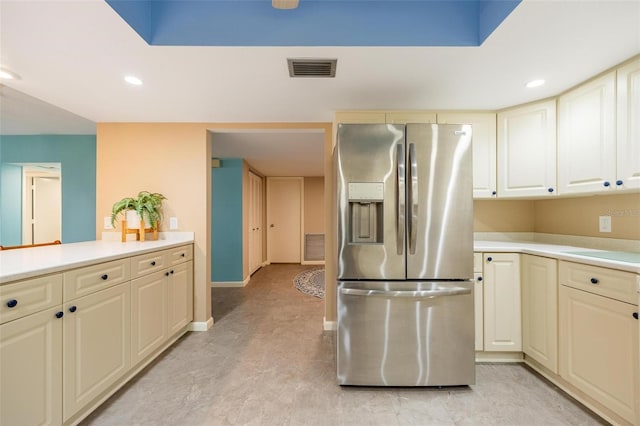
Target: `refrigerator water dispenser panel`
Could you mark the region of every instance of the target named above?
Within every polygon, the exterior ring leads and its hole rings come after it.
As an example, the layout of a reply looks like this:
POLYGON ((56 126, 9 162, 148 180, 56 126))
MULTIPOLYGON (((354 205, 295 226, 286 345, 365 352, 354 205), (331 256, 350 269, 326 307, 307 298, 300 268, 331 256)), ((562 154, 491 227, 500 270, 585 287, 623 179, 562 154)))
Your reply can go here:
POLYGON ((348 184, 348 194, 350 217, 349 232, 351 244, 383 244, 383 214, 384 184, 380 182, 356 183, 352 182, 348 184))

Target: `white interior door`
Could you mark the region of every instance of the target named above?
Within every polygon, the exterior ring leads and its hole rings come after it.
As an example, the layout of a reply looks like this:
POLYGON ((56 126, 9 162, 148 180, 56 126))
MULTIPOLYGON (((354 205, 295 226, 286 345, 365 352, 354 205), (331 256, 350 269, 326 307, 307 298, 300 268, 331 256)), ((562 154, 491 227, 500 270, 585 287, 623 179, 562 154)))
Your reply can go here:
POLYGON ((301 263, 301 242, 303 183, 303 178, 267 178, 267 257, 271 263, 301 263))
POLYGON ((250 213, 249 228, 249 259, 250 273, 254 272, 262 266, 262 260, 263 246, 262 242, 263 228, 262 222, 263 218, 263 209, 262 178, 251 172, 249 173, 250 187, 250 204, 249 209, 250 213))
POLYGON ((39 174, 39 175, 27 173, 25 176, 25 185, 23 217, 23 244, 37 244, 51 242, 57 240, 61 240, 61 180, 59 175, 51 174, 39 174))

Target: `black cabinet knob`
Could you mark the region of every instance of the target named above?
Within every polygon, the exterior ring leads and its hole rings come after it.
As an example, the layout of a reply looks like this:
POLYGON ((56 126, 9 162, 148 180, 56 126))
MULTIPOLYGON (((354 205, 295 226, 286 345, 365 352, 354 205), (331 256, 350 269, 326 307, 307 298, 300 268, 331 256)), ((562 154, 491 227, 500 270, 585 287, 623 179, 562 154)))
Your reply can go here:
POLYGON ((638 312, 635 312, 631 315, 637 320, 638 318, 638 312))
POLYGON ((623 183, 623 181, 621 180, 617 180, 616 183, 617 186, 621 186, 623 183))
POLYGON ((606 187, 609 187, 610 186, 610 182, 608 181, 606 181, 602 184, 606 187))
POLYGON ((596 278, 591 278, 590 281, 593 284, 598 284, 599 280, 596 278))
POLYGON ((55 317, 59 319, 63 317, 64 313, 62 311, 58 311, 55 315, 55 317))
POLYGON ((490 262, 493 260, 492 257, 487 257, 487 261, 490 262))
POLYGON ((170 273, 173 274, 174 274, 174 270, 171 270, 170 273))
POLYGON ((169 276, 169 272, 165 272, 165 276, 169 276))
POLYGON ((479 281, 479 282, 483 280, 483 279, 480 275, 478 278, 477 276, 477 281, 479 281))
POLYGON ((492 196, 498 195, 497 194, 497 192, 496 191, 492 191, 492 196))
POLYGON ((108 275, 107 274, 103 274, 101 277, 102 280, 106 280, 108 279, 108 275))
POLYGON ((73 313, 74 312, 76 312, 77 308, 74 304, 73 306, 69 307, 69 311, 73 313))
POLYGON ((15 299, 10 299, 12 300, 8 300, 6 304, 7 306, 7 307, 11 308, 15 307, 18 303, 19 302, 15 299))
POLYGON ((185 253, 183 253, 182 252, 181 257, 185 257, 185 253))
POLYGON ((150 264, 152 265, 150 266, 155 266, 156 264, 155 260, 154 262, 153 260, 150 264))
POLYGON ((555 192, 554 191, 554 189, 552 188, 548 188, 548 192, 551 193, 555 192))

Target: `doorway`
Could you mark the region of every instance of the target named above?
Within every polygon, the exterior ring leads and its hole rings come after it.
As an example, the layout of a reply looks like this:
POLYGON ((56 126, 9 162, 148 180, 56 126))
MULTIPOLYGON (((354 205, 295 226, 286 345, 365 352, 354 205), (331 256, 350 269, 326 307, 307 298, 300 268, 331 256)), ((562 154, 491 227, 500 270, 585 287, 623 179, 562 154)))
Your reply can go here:
POLYGON ((267 258, 270 263, 301 263, 301 246, 303 227, 303 178, 297 177, 267 177, 267 258))
POLYGON ((250 275, 257 271, 262 266, 263 260, 263 182, 261 177, 250 171, 249 174, 249 224, 248 228, 249 250, 249 271, 250 275))
POLYGON ((52 167, 48 170, 43 170, 36 167, 23 167, 23 198, 22 245, 46 243, 61 240, 61 178, 60 169, 52 167))

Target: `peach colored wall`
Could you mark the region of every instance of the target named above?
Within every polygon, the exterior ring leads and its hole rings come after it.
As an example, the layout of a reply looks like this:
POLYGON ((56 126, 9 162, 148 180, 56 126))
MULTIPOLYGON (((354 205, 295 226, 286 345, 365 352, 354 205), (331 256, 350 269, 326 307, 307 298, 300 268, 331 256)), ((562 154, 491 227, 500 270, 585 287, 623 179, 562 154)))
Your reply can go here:
MULTIPOLYGON (((277 129, 321 129, 325 131, 325 146, 331 143, 331 123, 97 123, 96 238, 101 238, 104 217, 109 216, 112 204, 126 195, 134 195, 142 189, 164 193, 167 198, 163 206, 165 217, 176 216, 179 221, 179 231, 191 231, 195 232, 194 271, 194 322, 204 322, 211 318, 210 264, 211 170, 211 135, 209 130, 224 129, 270 130, 277 129)), ((159 230, 166 232, 168 225, 166 220, 159 230)), ((326 295, 331 298, 331 288, 326 295)))
POLYGON ((548 200, 539 200, 535 202, 535 232, 556 234, 640 240, 640 194, 630 194, 602 195, 574 198, 564 198, 548 200), (612 233, 600 233, 598 229, 598 216, 611 216, 612 228, 612 233))
POLYGON ((535 225, 534 201, 528 200, 501 200, 494 199, 490 200, 474 200, 474 232, 533 232, 535 225))
POLYGON ((305 234, 324 233, 325 227, 324 219, 325 215, 324 208, 324 177, 304 177, 304 230, 305 234))

